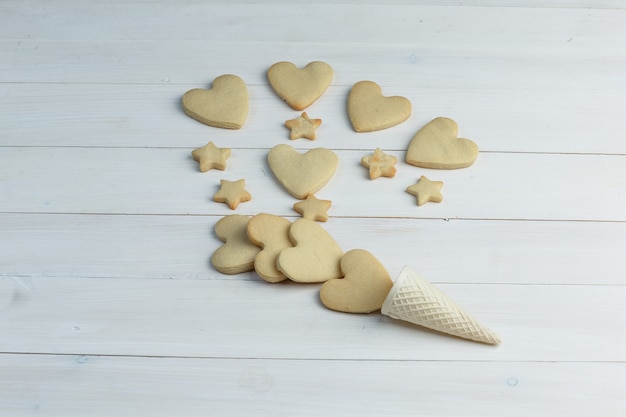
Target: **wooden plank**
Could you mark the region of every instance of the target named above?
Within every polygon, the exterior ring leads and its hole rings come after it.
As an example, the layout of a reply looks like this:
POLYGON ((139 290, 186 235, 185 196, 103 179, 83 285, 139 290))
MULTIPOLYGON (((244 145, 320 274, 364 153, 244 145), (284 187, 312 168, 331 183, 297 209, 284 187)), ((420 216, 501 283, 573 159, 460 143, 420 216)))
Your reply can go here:
MULTIPOLYGON (((596 9, 624 9, 624 4, 619 0, 510 0, 505 3, 495 0, 361 0, 357 3, 352 0, 345 0, 341 3, 348 4, 406 5, 423 6, 429 6, 464 7, 462 8, 473 7, 528 8, 557 8, 564 9, 573 8, 596 9)), ((107 2, 112 3, 118 2, 123 3, 139 3, 148 4, 154 7, 158 7, 162 3, 167 3, 167 0, 107 0, 107 2)), ((310 4, 305 0, 271 0, 271 2, 266 1, 264 3, 279 6, 286 4, 310 4)), ((248 4, 251 0, 232 0, 227 3, 243 4, 248 4)), ((317 4, 335 3, 331 0, 318 0, 317 4)), ((85 0, 81 3, 97 3, 99 0, 85 0)), ((19 1, 13 0, 5 0, 6 3, 19 3, 19 1)), ((70 6, 74 3, 70 1, 70 6)))
POLYGON ((573 36, 568 38, 548 38, 526 39, 516 49, 506 44, 494 44, 487 48, 482 44, 451 39, 414 40, 403 42, 362 44, 350 42, 333 42, 331 48, 324 42, 298 42, 278 41, 261 43, 240 41, 235 42, 187 40, 182 41, 160 40, 97 41, 87 42, 69 40, 51 41, 43 39, 0 40, 0 51, 6 58, 0 65, 0 75, 3 81, 43 83, 111 83, 195 84, 207 82, 216 76, 226 72, 239 74, 249 85, 266 84, 265 70, 275 62, 288 60, 302 66, 313 60, 324 60, 335 68, 333 85, 350 85, 362 79, 371 79, 387 86, 433 87, 464 90, 501 88, 515 91, 531 89, 539 93, 545 89, 576 87, 580 94, 604 85, 623 86, 624 80, 618 76, 623 73, 625 52, 618 42, 608 43, 593 37, 573 36), (508 77, 492 76, 505 73, 508 77))
MULTIPOLYGON (((388 93, 407 96, 414 103, 414 112, 409 120, 393 128, 373 133, 357 133, 353 131, 346 114, 346 99, 350 85, 332 86, 323 98, 308 110, 309 115, 324 120, 314 145, 358 149, 381 147, 386 149, 405 150, 414 133, 435 116, 448 116, 458 121, 461 135, 475 140, 483 151, 594 153, 626 154, 626 145, 619 135, 626 127, 626 123, 619 113, 621 98, 613 83, 614 77, 599 70, 599 63, 590 69, 592 89, 585 91, 585 100, 579 100, 581 90, 573 87, 574 83, 557 88, 518 90, 503 86, 483 88, 465 87, 457 90, 446 87, 434 87, 408 80, 402 86, 382 85, 388 93), (571 118, 578 112, 583 112, 590 116, 571 118)), ((208 88, 213 78, 220 74, 207 72, 193 85, 78 85, 56 84, 47 85, 1 84, 0 88, 6 99, 0 103, 0 127, 4 133, 0 139, 0 146, 55 146, 196 147, 210 139, 227 141, 230 147, 255 147, 268 148, 289 137, 283 122, 299 115, 280 101, 267 85, 250 86, 250 113, 243 130, 230 131, 208 127, 184 115, 179 102, 185 91, 195 87, 208 88)), ((453 77, 460 81, 464 73, 457 71, 453 77)), ((480 79, 486 81, 492 72, 484 72, 480 79)), ((359 81, 356 71, 350 82, 359 81)), ((301 147, 304 139, 293 143, 301 147)), ((265 67, 259 65, 256 70, 263 72, 265 67)), ((530 77, 527 84, 539 79, 530 77)), ((233 71, 245 66, 232 66, 233 71)))
MULTIPOLYGON (((322 226, 337 240, 344 251, 360 248, 370 251, 384 264, 394 278, 405 264, 418 269, 432 281, 447 283, 475 283, 624 285, 626 273, 626 243, 623 238, 626 234, 626 223, 594 222, 443 221, 439 219, 334 218, 322 226)), ((213 235, 213 227, 219 216, 143 216, 2 214, 0 218, 0 276, 38 277, 117 278, 259 280, 255 273, 224 277, 210 266, 209 257, 222 243, 213 235)))
MULTIPOLYGON (((333 201, 330 214, 339 217, 385 217, 614 221, 626 221, 626 214, 622 209, 626 203, 626 155, 509 154, 481 153, 476 163, 468 169, 447 171, 421 169, 399 162, 397 177, 370 180, 359 160, 372 151, 337 151, 340 165, 333 179, 318 193, 318 197, 333 201), (417 207, 414 197, 405 192, 406 187, 416 182, 421 175, 444 182, 444 202, 417 207), (582 170, 581 176, 573 177, 572 173, 582 170)), ((172 214, 223 215, 233 213, 226 205, 211 202, 219 187, 219 179, 246 179, 246 187, 254 197, 251 201, 240 205, 236 213, 249 214, 264 212, 280 215, 293 215, 292 206, 296 200, 280 187, 266 163, 267 149, 239 149, 232 153, 226 170, 200 173, 188 149, 46 148, 7 148, 1 149, 6 163, 0 166, 3 199, 0 203, 0 212, 135 214, 172 214)), ((325 145, 321 141, 302 143, 309 148, 325 145)), ((392 152, 401 162, 405 153, 392 152)))
POLYGON ((407 415, 456 416, 462 407, 464 416, 551 416, 562 413, 573 416, 619 416, 626 404, 618 383, 626 370, 624 364, 576 363, 405 362, 238 360, 210 359, 96 357, 85 356, 0 355, 0 399, 4 412, 16 417, 36 414, 42 416, 149 416, 153 417, 178 415, 193 416, 218 415, 241 416, 318 415, 353 416, 407 415))
POLYGON ((360 360, 559 361, 581 361, 624 362, 626 358, 626 307, 623 301, 626 296, 626 286, 578 286, 474 284, 436 284, 459 304, 501 335, 504 344, 494 347, 433 333, 377 314, 359 315, 333 312, 322 307, 318 298, 319 286, 288 283, 273 285, 262 281, 220 280, 133 280, 61 278, 21 278, 15 299, 0 315, 0 352, 228 358, 332 359, 360 360))
POLYGON ((0 12, 6 19, 0 37, 7 39, 71 39, 85 41, 106 39, 111 40, 126 39, 251 41, 274 41, 278 40, 332 42, 396 42, 408 39, 436 38, 453 36, 460 41, 467 40, 468 34, 475 33, 485 45, 523 39, 542 38, 576 33, 598 35, 614 41, 626 34, 622 24, 626 11, 616 9, 546 9, 491 7, 464 7, 462 13, 450 13, 449 7, 396 4, 361 4, 356 8, 354 3, 312 4, 280 4, 280 11, 263 3, 233 3, 207 4, 200 2, 171 3, 163 2, 146 10, 146 3, 98 2, 90 3, 89 8, 81 7, 82 2, 75 0, 33 7, 31 2, 3 2, 0 12), (529 24, 534 30, 529 32, 529 24))

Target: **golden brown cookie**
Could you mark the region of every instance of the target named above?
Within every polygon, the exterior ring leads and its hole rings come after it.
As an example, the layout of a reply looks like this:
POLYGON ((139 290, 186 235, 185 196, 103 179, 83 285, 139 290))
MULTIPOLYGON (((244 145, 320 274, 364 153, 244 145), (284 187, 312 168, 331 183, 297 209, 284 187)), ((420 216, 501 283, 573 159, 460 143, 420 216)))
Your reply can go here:
POLYGON ((351 313, 368 313, 379 310, 393 285, 392 281, 386 269, 370 252, 360 249, 355 249, 345 253, 341 260, 341 268, 344 278, 329 280, 322 285, 320 292, 320 299, 325 306, 333 310, 351 313))
POLYGON ((217 236, 224 244, 217 249, 211 257, 211 262, 218 271, 227 274, 236 274, 253 270, 255 257, 261 249, 250 241, 247 234, 247 227, 250 217, 242 215, 233 214, 224 217, 215 224, 215 232, 217 236))

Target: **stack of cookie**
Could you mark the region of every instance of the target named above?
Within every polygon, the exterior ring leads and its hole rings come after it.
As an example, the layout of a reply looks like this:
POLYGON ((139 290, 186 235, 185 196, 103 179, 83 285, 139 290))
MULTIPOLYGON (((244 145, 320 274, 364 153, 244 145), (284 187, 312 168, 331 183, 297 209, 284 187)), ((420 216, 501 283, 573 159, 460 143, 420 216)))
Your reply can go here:
POLYGON ((216 235, 225 243, 212 254, 211 262, 218 271, 227 274, 234 274, 253 270, 267 282, 276 283, 287 280, 307 284, 322 283, 320 290, 321 303, 332 310, 351 313, 371 313, 382 309, 383 314, 455 336, 490 344, 499 344, 499 337, 459 307, 452 299, 406 266, 394 284, 382 263, 367 250, 355 249, 344 252, 330 234, 314 221, 302 218, 292 222, 282 217, 263 213, 251 217, 234 214, 226 216, 217 222, 215 228, 216 235))

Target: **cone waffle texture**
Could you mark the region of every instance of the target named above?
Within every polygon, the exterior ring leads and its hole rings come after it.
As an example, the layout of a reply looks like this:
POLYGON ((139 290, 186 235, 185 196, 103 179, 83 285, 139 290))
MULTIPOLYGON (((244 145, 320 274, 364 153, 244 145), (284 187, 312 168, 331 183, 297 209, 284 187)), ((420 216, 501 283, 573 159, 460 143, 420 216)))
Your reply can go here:
POLYGON ((400 274, 384 303, 382 309, 382 313, 396 319, 407 321, 424 327, 459 337, 489 344, 500 344, 500 338, 492 331, 481 324, 469 314, 461 309, 451 298, 433 285, 410 268, 405 267, 400 274))

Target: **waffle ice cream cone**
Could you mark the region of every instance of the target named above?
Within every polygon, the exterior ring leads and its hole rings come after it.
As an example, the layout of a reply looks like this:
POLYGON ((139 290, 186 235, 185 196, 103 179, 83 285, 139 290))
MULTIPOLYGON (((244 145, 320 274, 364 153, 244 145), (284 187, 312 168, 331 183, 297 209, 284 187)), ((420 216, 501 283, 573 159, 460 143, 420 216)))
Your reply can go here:
POLYGON ((420 276, 406 265, 401 272, 384 302, 381 310, 382 314, 397 319, 407 321, 431 329, 459 337, 489 344, 500 344, 500 339, 495 333, 481 324, 469 314, 461 309, 452 299, 428 281, 420 276))

